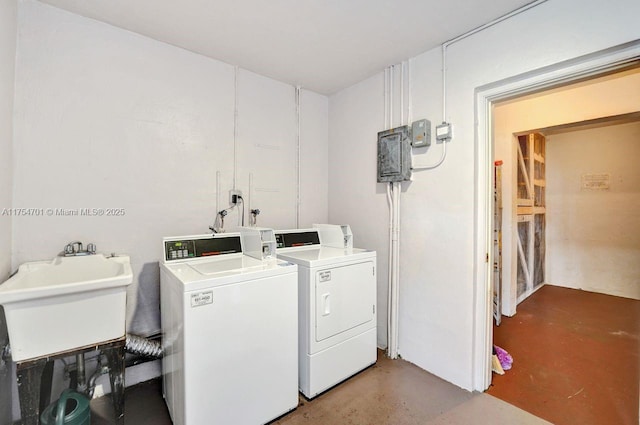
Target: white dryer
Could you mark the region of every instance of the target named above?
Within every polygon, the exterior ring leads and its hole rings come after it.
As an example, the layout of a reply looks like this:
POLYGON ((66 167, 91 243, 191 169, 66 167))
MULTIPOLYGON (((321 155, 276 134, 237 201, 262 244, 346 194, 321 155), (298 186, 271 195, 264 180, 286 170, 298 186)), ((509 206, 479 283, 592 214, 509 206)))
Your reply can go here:
POLYGON ((263 424, 296 408, 298 403, 297 350, 298 326, 297 309, 297 265, 275 259, 275 241, 272 230, 253 230, 239 234, 204 235, 163 238, 164 258, 161 264, 161 317, 164 336, 163 383, 164 396, 174 425, 230 424, 247 425, 263 424), (242 250, 250 242, 258 245, 248 250, 259 254, 261 258, 244 255, 242 250))
POLYGON ((377 351, 376 340, 376 252, 369 250, 352 248, 351 233, 349 226, 316 225, 314 229, 276 230, 277 257, 298 265, 299 351, 299 390, 308 398, 312 398, 376 362, 377 351))

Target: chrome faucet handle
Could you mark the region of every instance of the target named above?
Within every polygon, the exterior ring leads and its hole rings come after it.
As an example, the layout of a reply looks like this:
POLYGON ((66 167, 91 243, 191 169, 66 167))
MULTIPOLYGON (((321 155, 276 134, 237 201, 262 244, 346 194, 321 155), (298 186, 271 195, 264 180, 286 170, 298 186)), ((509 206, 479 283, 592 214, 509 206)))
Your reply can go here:
POLYGON ((87 252, 91 254, 95 254, 96 252, 96 248, 95 244, 91 243, 90 242, 87 246, 87 252))
POLYGON ((81 252, 83 252, 83 244, 79 241, 73 241, 75 242, 71 242, 66 245, 63 252, 65 256, 72 256, 77 254, 81 252))

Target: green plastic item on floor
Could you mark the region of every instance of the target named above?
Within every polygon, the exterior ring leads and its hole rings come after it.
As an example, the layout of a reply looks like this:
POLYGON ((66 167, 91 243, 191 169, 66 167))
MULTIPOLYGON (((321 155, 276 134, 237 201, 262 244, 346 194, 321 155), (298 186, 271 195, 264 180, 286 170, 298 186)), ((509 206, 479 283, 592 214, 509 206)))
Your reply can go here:
POLYGON ((88 398, 82 394, 70 389, 66 389, 61 394, 60 398, 55 402, 48 406, 41 415, 41 425, 90 425, 90 407, 88 398))

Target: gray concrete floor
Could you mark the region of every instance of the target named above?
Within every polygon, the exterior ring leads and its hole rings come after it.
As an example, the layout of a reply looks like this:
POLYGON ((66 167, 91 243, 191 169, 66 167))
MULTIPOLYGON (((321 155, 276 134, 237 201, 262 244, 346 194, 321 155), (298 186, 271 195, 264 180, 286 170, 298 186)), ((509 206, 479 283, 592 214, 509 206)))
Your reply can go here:
MULTIPOLYGON (((313 425, 335 425, 342 424, 365 425, 437 425, 441 424, 506 425, 537 425, 549 423, 487 394, 470 393, 440 379, 403 360, 392 361, 379 351, 378 363, 310 401, 300 395, 300 403, 297 409, 276 420, 271 424, 294 425, 298 424, 313 425)), ((171 423, 161 395, 160 380, 155 380, 127 389, 125 403, 125 425, 167 425, 171 423)), ((110 400, 108 396, 92 401, 92 425, 110 424, 110 400)))

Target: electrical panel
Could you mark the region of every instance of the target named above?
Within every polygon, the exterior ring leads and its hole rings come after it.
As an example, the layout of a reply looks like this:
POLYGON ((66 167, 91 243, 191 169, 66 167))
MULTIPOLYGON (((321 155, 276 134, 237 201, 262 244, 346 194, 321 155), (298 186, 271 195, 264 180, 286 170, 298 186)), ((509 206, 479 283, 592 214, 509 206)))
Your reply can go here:
POLYGON ((377 182, 391 182, 408 181, 411 177, 411 153, 410 130, 406 125, 378 133, 378 171, 377 182))
POLYGON ((427 147, 431 145, 431 124, 429 120, 425 119, 421 119, 412 123, 412 146, 415 148, 423 147, 427 147))

